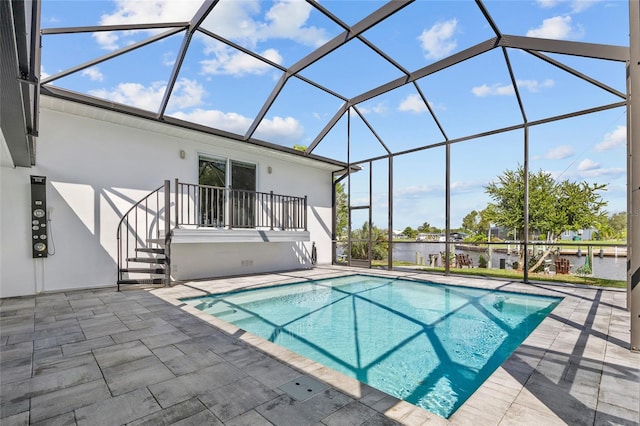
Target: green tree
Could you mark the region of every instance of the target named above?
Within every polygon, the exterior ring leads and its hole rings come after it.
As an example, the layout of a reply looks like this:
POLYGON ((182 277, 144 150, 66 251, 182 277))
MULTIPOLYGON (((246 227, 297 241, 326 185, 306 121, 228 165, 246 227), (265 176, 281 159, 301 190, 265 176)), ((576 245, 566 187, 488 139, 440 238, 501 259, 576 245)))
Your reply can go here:
MULTIPOLYGON (((352 243, 351 244, 351 255, 352 259, 368 259, 367 255, 369 248, 368 237, 369 239, 369 229, 368 222, 365 222, 360 229, 353 229, 351 232, 352 243)), ((371 231, 372 251, 371 260, 381 260, 385 259, 388 253, 388 244, 387 231, 382 229, 377 228, 374 224, 371 224, 371 231)))
MULTIPOLYGON (((606 185, 594 184, 566 180, 558 182, 549 174, 540 170, 535 173, 529 171, 529 228, 547 235, 547 240, 556 241, 563 231, 584 229, 592 227, 598 223, 606 203, 598 192, 606 190, 606 185)), ((497 182, 493 182, 486 186, 485 190, 493 202, 488 205, 488 219, 501 226, 518 231, 518 235, 524 235, 524 169, 520 166, 515 170, 507 170, 499 177, 497 182)), ((548 253, 547 251, 529 270, 536 270, 548 253)))
POLYGON ((409 238, 413 239, 417 237, 418 231, 415 230, 409 226, 408 226, 403 230, 403 234, 409 238))
POLYGON ((436 233, 441 232, 441 230, 435 226, 431 226, 428 222, 425 222, 417 228, 418 233, 436 233))
POLYGON ((294 144, 293 147, 294 150, 305 152, 307 150, 307 146, 303 145, 294 144))
POLYGON ((612 230, 612 237, 616 239, 627 239, 627 214, 624 212, 620 212, 611 215, 608 219, 608 223, 612 230))
POLYGON ((343 183, 336 183, 335 187, 336 205, 336 239, 343 239, 347 237, 348 215, 347 196, 345 192, 345 187, 343 183))
POLYGON ((489 228, 490 221, 488 217, 489 211, 485 208, 479 212, 475 210, 473 210, 464 217, 462 221, 461 227, 465 232, 481 236, 486 236, 489 228))

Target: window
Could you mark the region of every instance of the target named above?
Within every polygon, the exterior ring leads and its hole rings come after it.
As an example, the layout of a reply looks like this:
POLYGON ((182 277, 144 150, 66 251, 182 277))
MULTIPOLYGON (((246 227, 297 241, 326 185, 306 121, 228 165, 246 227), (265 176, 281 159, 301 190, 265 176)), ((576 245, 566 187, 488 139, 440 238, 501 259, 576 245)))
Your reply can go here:
POLYGON ((232 227, 255 228, 256 196, 255 192, 256 188, 256 165, 231 161, 231 187, 232 191, 231 220, 232 227))
POLYGON ((198 182, 201 186, 197 197, 199 205, 200 219, 199 225, 206 227, 222 227, 226 226, 248 228, 255 228, 256 196, 256 165, 237 161, 199 156, 198 182))

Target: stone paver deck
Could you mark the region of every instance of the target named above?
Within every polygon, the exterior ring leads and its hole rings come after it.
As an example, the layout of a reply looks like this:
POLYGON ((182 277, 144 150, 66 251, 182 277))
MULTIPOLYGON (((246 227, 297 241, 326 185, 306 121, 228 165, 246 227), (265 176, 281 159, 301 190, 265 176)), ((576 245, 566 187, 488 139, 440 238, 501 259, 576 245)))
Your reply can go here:
POLYGON ((119 293, 113 288, 51 293, 29 297, 0 299, 0 422, 3 426, 33 424, 60 425, 258 425, 418 425, 422 424, 487 425, 638 425, 640 421, 640 354, 629 352, 629 320, 625 291, 539 284, 531 285, 495 280, 438 276, 415 272, 366 271, 380 274, 432 280, 444 283, 561 296, 565 299, 488 380, 447 420, 379 391, 207 315, 181 302, 179 298, 340 275, 362 271, 340 267, 320 267, 309 270, 191 282, 171 287, 150 289, 128 288, 119 293), (301 378, 319 383, 320 390, 304 401, 293 398, 283 390, 283 385, 301 378))

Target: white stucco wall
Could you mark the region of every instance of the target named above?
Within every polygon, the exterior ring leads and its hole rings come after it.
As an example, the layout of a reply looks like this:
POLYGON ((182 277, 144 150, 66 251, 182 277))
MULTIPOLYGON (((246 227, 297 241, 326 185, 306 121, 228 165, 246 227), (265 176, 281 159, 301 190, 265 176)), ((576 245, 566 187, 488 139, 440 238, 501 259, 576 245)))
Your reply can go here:
MULTIPOLYGON (((116 226, 123 212, 166 179, 197 183, 197 163, 198 153, 257 164, 258 191, 308 197, 308 221, 311 238, 318 247, 318 264, 331 262, 331 170, 333 166, 217 137, 49 98, 43 97, 40 121, 40 135, 37 142, 37 166, 30 168, 0 167, 0 298, 32 294, 39 292, 116 285, 116 226), (44 259, 31 258, 30 201, 30 174, 47 176, 47 203, 52 212, 50 225, 56 254, 44 259), (180 159, 180 150, 186 151, 186 158, 180 159), (269 166, 273 173, 266 173, 269 166)), ((268 270, 289 269, 300 254, 310 252, 311 242, 284 243, 222 244, 181 248, 189 260, 175 265, 182 276, 189 276, 189 268, 196 268, 199 253, 206 257, 210 267, 218 262, 222 274, 253 273, 268 265, 268 270)))

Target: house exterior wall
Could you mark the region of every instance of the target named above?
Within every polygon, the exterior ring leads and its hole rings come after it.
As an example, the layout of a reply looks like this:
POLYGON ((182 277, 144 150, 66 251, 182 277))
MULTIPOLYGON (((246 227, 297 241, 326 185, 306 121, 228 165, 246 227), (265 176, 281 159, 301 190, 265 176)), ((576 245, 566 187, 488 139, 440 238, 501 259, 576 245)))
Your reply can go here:
POLYGON ((51 98, 43 97, 37 151, 38 164, 31 168, 0 167, 0 297, 27 295, 42 292, 108 286, 115 286, 117 273, 116 258, 116 227, 122 215, 134 203, 168 179, 178 178, 182 182, 197 183, 198 153, 257 164, 257 191, 308 197, 308 226, 311 242, 251 243, 187 245, 177 250, 176 269, 182 277, 191 277, 203 261, 220 275, 226 275, 288 269, 309 266, 308 255, 313 240, 317 243, 319 264, 331 262, 331 173, 335 166, 213 136, 51 98), (55 246, 55 253, 44 259, 32 259, 31 252, 30 175, 46 176, 47 206, 52 210, 49 224, 51 252, 55 246), (186 151, 185 159, 181 158, 180 149, 186 151))

